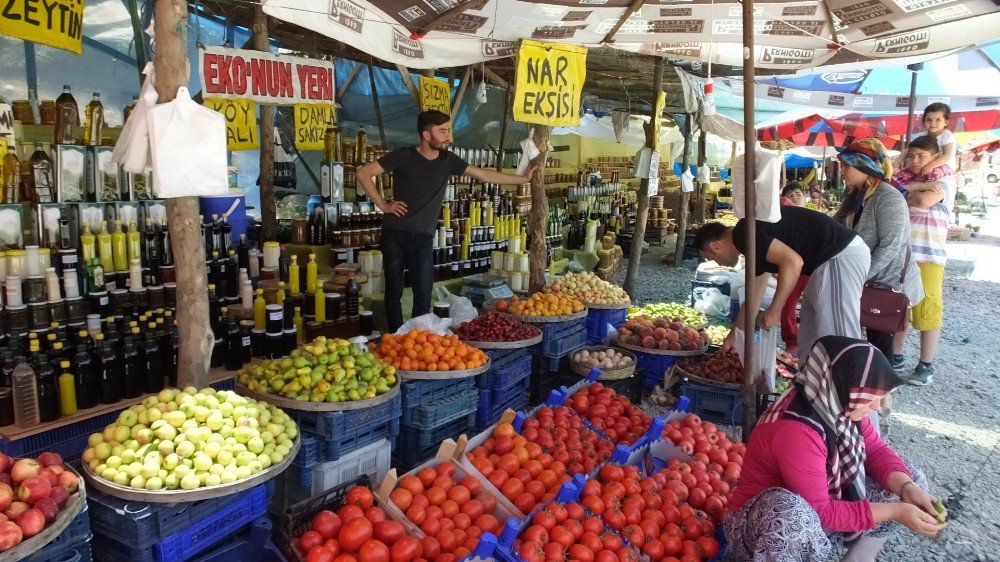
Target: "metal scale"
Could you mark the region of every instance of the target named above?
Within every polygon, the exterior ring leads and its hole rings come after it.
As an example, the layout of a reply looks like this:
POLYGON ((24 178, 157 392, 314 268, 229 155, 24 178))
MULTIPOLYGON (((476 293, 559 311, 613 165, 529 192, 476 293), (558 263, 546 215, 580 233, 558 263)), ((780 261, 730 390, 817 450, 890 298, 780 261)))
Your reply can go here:
POLYGON ((506 281, 503 277, 495 275, 481 273, 469 276, 463 278, 463 286, 460 295, 469 298, 476 308, 481 309, 484 304, 498 300, 507 299, 513 297, 513 293, 506 283, 506 281))

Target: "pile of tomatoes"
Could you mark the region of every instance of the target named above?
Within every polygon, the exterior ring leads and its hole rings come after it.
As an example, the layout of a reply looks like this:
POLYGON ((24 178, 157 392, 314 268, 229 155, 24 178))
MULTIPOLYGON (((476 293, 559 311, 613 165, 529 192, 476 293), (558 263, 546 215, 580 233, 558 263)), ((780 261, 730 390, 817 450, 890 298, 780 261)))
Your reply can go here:
POLYGON ((599 382, 579 391, 570 398, 568 404, 576 413, 585 418, 604 433, 613 443, 630 445, 642 437, 649 428, 652 420, 639 408, 635 406, 627 399, 599 382))
POLYGON ((451 461, 443 461, 434 467, 426 467, 415 475, 404 476, 389 496, 389 501, 426 535, 421 541, 423 559, 429 562, 454 562, 463 558, 474 550, 482 533, 487 532, 498 534, 503 523, 496 517, 497 509, 496 499, 482 488, 481 483, 474 477, 458 472, 457 465, 451 461))
POLYGON ((372 493, 367 487, 355 487, 348 491, 345 505, 335 513, 328 510, 319 511, 313 518, 310 530, 293 539, 292 543, 304 557, 306 562, 409 562, 419 560, 425 551, 422 541, 406 534, 404 526, 399 522, 388 520, 383 510, 375 505, 372 493))
POLYGON ((533 516, 531 523, 514 542, 515 550, 525 562, 631 562, 640 560, 638 551, 624 544, 621 538, 613 532, 607 532, 601 519, 586 512, 580 504, 575 502, 563 504, 552 502, 533 516))
POLYGON ((614 443, 585 427, 581 419, 567 406, 551 407, 546 406, 539 409, 535 416, 526 420, 522 432, 529 442, 537 443, 556 460, 563 463, 570 474, 587 474, 610 457, 614 447, 614 443))
POLYGON ((468 453, 468 458, 472 465, 498 489, 522 514, 526 514, 542 503, 554 498, 562 483, 570 479, 565 464, 546 453, 538 443, 529 442, 525 436, 517 435, 511 423, 499 423, 494 431, 493 435, 468 453))
POLYGON ((715 526, 707 515, 680 501, 676 495, 664 489, 667 482, 667 470, 646 478, 641 478, 638 469, 633 466, 604 465, 599 474, 599 478, 588 481, 581 492, 580 504, 589 512, 600 517, 609 528, 619 533, 632 546, 636 547, 652 561, 693 562, 709 559, 719 553, 719 544, 713 537, 715 526))

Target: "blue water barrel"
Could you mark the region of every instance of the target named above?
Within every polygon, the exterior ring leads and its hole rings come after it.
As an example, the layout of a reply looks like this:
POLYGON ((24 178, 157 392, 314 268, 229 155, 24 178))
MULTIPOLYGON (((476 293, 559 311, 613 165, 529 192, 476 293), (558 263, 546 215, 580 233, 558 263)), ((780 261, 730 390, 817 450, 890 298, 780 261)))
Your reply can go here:
POLYGON ((210 219, 213 214, 221 215, 227 212, 235 200, 240 202, 230 214, 228 220, 232 230, 232 240, 235 246, 239 244, 240 236, 247 234, 247 225, 246 202, 244 196, 211 196, 209 197, 200 197, 200 212, 205 217, 206 221, 210 219))

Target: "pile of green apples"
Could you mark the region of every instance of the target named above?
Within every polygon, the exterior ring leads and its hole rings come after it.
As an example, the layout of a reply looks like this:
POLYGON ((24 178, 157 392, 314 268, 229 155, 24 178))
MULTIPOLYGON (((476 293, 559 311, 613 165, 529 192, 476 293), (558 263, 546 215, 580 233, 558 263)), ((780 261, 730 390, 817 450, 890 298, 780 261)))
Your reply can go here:
POLYGON ((394 367, 385 364, 371 352, 343 339, 320 336, 308 343, 300 346, 286 357, 251 364, 240 371, 237 378, 239 384, 258 393, 278 395, 290 399, 300 401, 336 403, 370 399, 387 392, 397 383, 394 367))
POLYGON ((227 484, 248 478, 282 461, 293 448, 298 432, 295 422, 279 408, 241 396, 234 392, 188 387, 183 390, 168 388, 121 412, 117 420, 106 427, 103 432, 91 434, 82 461, 100 478, 119 485, 144 490, 190 490, 227 484))

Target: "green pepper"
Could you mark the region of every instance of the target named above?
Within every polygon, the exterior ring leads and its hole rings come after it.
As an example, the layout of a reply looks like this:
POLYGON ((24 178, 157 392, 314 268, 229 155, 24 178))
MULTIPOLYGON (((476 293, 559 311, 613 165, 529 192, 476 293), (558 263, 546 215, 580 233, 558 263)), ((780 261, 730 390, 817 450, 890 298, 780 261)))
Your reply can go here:
POLYGON ((947 516, 947 510, 940 499, 933 499, 933 505, 938 514, 934 518, 940 523, 945 523, 947 516))

